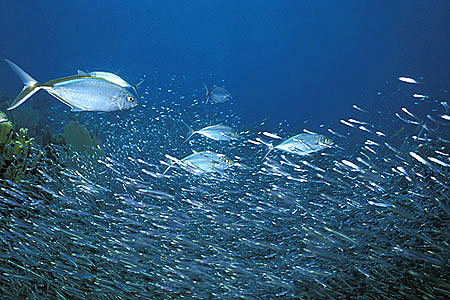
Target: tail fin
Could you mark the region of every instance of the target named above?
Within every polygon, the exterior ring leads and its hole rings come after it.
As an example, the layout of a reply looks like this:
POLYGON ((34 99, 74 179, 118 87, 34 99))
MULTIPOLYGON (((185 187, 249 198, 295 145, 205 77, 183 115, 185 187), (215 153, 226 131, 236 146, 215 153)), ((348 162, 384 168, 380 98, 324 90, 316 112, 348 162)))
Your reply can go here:
POLYGON ((171 161, 168 164, 167 168, 164 170, 162 174, 165 175, 172 166, 177 163, 180 162, 177 158, 171 156, 166 154, 165 157, 169 159, 171 161))
POLYGON ((210 92, 206 84, 204 82, 204 86, 206 94, 206 99, 205 104, 207 103, 210 95, 210 92))
POLYGON ((11 68, 20 78, 24 84, 24 87, 20 93, 11 104, 12 105, 6 109, 11 110, 19 106, 28 99, 39 90, 41 89, 38 82, 29 75, 18 66, 11 61, 5 58, 5 61, 11 68))
POLYGON ((274 150, 275 148, 272 143, 269 143, 264 141, 258 137, 259 138, 256 138, 257 141, 264 145, 268 147, 269 150, 266 153, 263 157, 262 160, 263 161, 266 159, 270 152, 274 150))
POLYGON ((274 150, 274 146, 271 144, 268 145, 269 149, 264 156, 263 155, 262 161, 264 161, 272 150, 274 150))
POLYGON ((162 174, 165 175, 172 166, 172 165, 176 163, 177 162, 170 162, 166 169, 164 170, 162 174))
POLYGON ((206 84, 204 84, 204 86, 206 93, 206 99, 205 104, 207 103, 210 97, 210 96, 214 89, 218 88, 217 87, 216 85, 212 85, 214 86, 210 89, 209 90, 206 84))
POLYGON ((187 137, 184 141, 185 142, 186 142, 196 133, 198 133, 192 129, 184 120, 182 120, 183 124, 188 128, 189 132, 188 136, 187 137))

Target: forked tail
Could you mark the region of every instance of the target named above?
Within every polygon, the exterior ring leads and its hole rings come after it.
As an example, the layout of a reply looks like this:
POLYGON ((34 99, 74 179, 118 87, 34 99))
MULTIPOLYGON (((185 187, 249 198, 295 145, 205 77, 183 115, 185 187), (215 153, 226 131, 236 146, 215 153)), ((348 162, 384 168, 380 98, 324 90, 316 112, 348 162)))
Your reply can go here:
POLYGON ((198 133, 192 129, 184 120, 181 120, 186 127, 188 128, 189 132, 187 138, 183 141, 186 142, 196 133, 198 133))
POLYGON ((165 175, 171 167, 175 164, 179 163, 180 161, 178 159, 167 154, 164 156, 170 160, 167 167, 163 172, 162 174, 165 175))
POLYGON ((269 148, 265 155, 263 156, 262 161, 264 161, 272 150, 274 150, 274 148, 273 144, 269 143, 271 144, 266 145, 268 144, 264 144, 269 148))
POLYGON ((42 88, 37 81, 24 71, 21 68, 11 61, 5 58, 5 61, 11 68, 20 78, 24 84, 24 86, 22 90, 7 109, 7 110, 11 110, 18 107, 28 99, 34 94, 42 88))
POLYGON ((174 164, 177 162, 170 162, 166 169, 164 170, 162 174, 165 175, 168 171, 173 165, 174 164))
POLYGON ((210 96, 213 91, 217 86, 216 85, 212 85, 214 86, 210 89, 209 90, 207 86, 204 82, 205 93, 206 91, 206 97, 205 104, 207 104, 210 96))

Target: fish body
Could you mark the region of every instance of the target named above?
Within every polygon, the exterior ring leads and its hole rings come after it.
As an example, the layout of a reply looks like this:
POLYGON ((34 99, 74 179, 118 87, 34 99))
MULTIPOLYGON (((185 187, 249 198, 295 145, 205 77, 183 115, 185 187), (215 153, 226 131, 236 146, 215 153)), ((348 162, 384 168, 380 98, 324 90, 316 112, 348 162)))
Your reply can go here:
POLYGON ((9 60, 5 59, 8 64, 17 74, 22 80, 25 85, 21 92, 12 103, 8 110, 12 110, 20 105, 38 91, 42 89, 46 91, 60 101, 72 108, 72 111, 113 111, 129 109, 137 106, 137 99, 128 89, 106 79, 89 75, 82 74, 51 80, 41 84, 34 79, 15 64, 9 60))
POLYGON ((274 147, 270 145, 267 154, 263 157, 263 161, 270 152, 276 149, 284 151, 290 153, 302 156, 308 155, 312 153, 317 152, 330 147, 333 145, 333 142, 328 138, 322 135, 314 133, 302 133, 288 138, 276 146, 274 147))
POLYGON ((105 80, 91 77, 84 78, 77 78, 53 84, 52 86, 44 89, 53 96, 59 100, 72 108, 72 111, 112 111, 128 109, 132 107, 130 102, 136 101, 132 94, 124 88, 105 80), (132 101, 128 100, 128 97, 133 100, 132 101))
POLYGON ((215 103, 223 103, 228 101, 232 99, 231 93, 226 90, 225 88, 214 85, 210 90, 206 85, 204 85, 206 93, 206 99, 205 103, 207 103, 210 99, 210 102, 215 103))
POLYGON ((191 173, 196 174, 216 173, 220 173, 224 171, 233 165, 233 161, 223 154, 221 154, 209 151, 204 151, 200 152, 195 152, 184 157, 179 160, 172 161, 170 165, 166 169, 163 173, 164 174, 168 171, 173 164, 178 164, 191 173))
POLYGON ((402 76, 402 77, 397 78, 400 80, 400 81, 412 84, 417 84, 417 81, 415 79, 407 77, 402 76))
POLYGON ((237 140, 239 139, 239 135, 237 131, 231 127, 219 124, 205 127, 199 130, 194 131, 186 124, 190 131, 190 133, 186 139, 185 141, 189 140, 194 134, 199 134, 216 141, 224 141, 237 140))

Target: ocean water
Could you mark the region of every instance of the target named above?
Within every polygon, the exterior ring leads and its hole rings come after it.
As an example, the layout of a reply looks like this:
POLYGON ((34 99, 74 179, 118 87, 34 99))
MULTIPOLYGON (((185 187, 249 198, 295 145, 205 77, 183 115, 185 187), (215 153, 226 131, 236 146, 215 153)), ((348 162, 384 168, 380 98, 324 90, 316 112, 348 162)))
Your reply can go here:
MULTIPOLYGON (((77 70, 113 72, 132 84, 145 80, 137 87, 142 97, 134 109, 112 112, 73 112, 43 90, 4 116, 15 126, 10 136, 21 142, 0 142, 0 299, 446 299, 450 297, 449 232, 450 106, 450 4, 445 1, 397 1, 390 3, 359 1, 200 1, 74 1, 0 2, 0 57, 12 60, 40 82, 75 74, 77 70), (274 150, 264 159, 266 152, 294 135, 316 133, 334 142, 306 156, 274 150), (218 141, 196 134, 186 143, 190 131, 217 124, 227 125, 239 132, 239 139, 218 141), (204 173, 185 157, 201 150, 222 154, 228 159, 212 162, 204 173), (224 87, 233 97, 225 103, 207 102, 204 85, 224 87), (26 146, 19 129, 27 127, 26 137, 35 139, 26 146), (415 83, 404 82, 401 77, 413 78, 415 83)), ((4 112, 23 86, 6 63, 0 63, 0 112, 4 112)))

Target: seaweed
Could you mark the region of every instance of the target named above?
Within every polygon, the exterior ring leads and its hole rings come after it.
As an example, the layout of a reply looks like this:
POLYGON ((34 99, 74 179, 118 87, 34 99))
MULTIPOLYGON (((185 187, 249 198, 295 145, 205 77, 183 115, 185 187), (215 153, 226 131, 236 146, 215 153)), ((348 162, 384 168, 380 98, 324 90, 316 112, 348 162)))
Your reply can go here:
POLYGON ((9 121, 4 113, 0 113, 0 118, 2 121, 0 124, 0 152, 2 156, 0 163, 0 176, 11 180, 17 182, 24 178, 25 173, 27 173, 30 167, 31 167, 37 163, 30 158, 31 149, 34 143, 34 138, 28 137, 28 130, 25 128, 20 128, 18 131, 14 130, 13 124, 9 121))

